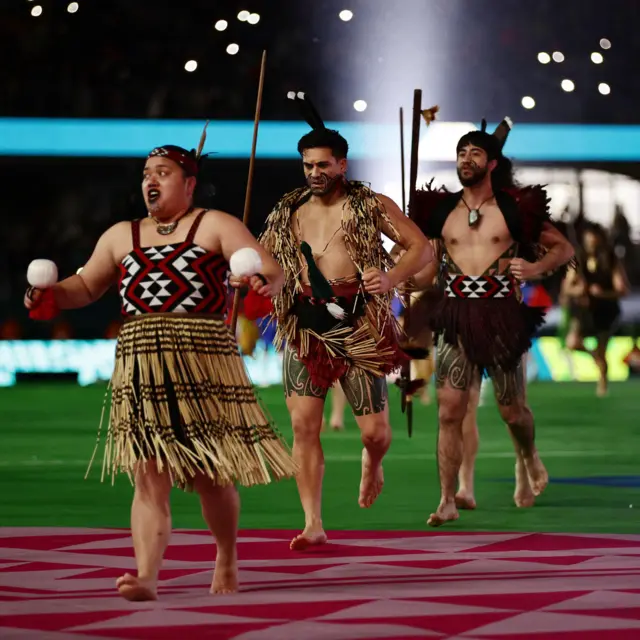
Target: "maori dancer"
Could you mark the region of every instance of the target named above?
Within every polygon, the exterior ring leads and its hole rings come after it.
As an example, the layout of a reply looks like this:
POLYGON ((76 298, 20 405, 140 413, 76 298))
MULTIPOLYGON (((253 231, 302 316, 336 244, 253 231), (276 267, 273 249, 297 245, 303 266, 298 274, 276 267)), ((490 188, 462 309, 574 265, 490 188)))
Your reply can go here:
MULTIPOLYGON (((435 356, 433 332, 429 326, 429 305, 433 298, 426 293, 427 288, 411 295, 412 311, 409 322, 403 325, 406 336, 408 350, 418 350, 428 352, 427 358, 412 360, 411 364, 414 369, 411 377, 416 388, 420 385, 424 385, 420 392, 422 401, 426 403, 424 399, 425 392, 435 371, 435 356)), ((469 391, 469 397, 462 425, 463 456, 458 475, 458 487, 455 497, 456 506, 460 509, 472 510, 476 508, 474 485, 475 463, 479 446, 479 433, 477 423, 477 412, 480 401, 480 386, 472 385, 469 391)), ((430 284, 435 286, 437 278, 437 263, 429 266, 428 271, 433 276, 430 284)), ((396 245, 390 253, 395 259, 399 259, 404 252, 396 245)), ((432 240, 435 255, 442 255, 441 242, 432 240)), ((426 270, 419 275, 423 281, 427 275, 426 270)), ((401 319, 407 315, 401 312, 401 319)))
POLYGON ((597 396, 602 397, 606 395, 608 390, 608 367, 606 357, 608 342, 617 329, 621 314, 620 299, 628 295, 630 288, 624 267, 617 257, 604 229, 598 224, 588 222, 583 229, 578 253, 580 268, 569 271, 563 282, 562 295, 568 303, 570 318, 569 329, 566 339, 567 349, 588 352, 594 359, 600 374, 597 386, 597 396), (585 337, 593 337, 597 340, 595 349, 589 351, 584 344, 585 337))
POLYGON ((251 486, 293 476, 297 470, 286 445, 260 408, 225 316, 227 306, 226 281, 231 255, 248 246, 260 252, 264 278, 253 277, 252 285, 257 295, 268 297, 278 294, 283 283, 283 271, 238 219, 221 211, 193 207, 192 196, 198 178, 200 155, 205 137, 204 133, 197 152, 168 144, 153 149, 146 160, 142 178, 142 191, 149 215, 143 219, 119 222, 103 234, 82 271, 44 290, 28 291, 24 303, 35 318, 45 319, 39 311, 46 308, 50 319, 59 309, 77 309, 97 301, 114 283, 119 289, 124 323, 117 340, 115 367, 111 381, 111 409, 101 477, 125 472, 135 486, 131 515, 131 527, 138 575, 124 574, 116 583, 120 596, 133 601, 157 599, 158 575, 171 532, 170 492, 173 486, 199 494, 203 517, 216 540, 217 554, 211 592, 228 594, 238 589, 236 541, 240 505, 236 484, 251 486))
POLYGON ((311 129, 298 143, 307 185, 285 195, 276 205, 267 221, 260 241, 284 269, 286 284, 274 300, 274 316, 278 323, 277 342, 284 346, 284 387, 294 435, 294 457, 301 469, 296 477, 305 519, 305 529, 291 541, 291 549, 300 550, 327 542, 322 520, 321 507, 324 460, 320 435, 325 397, 334 383, 339 380, 360 429, 363 444, 361 481, 358 502, 363 509, 372 506, 383 487, 382 460, 391 443, 386 375, 399 368, 405 356, 398 345, 399 331, 391 307, 396 287, 426 266, 433 256, 427 239, 390 198, 346 177, 348 142, 336 131, 327 129, 308 99, 302 94, 288 96, 297 100, 311 129), (383 246, 382 233, 407 250, 396 265, 383 246))
MULTIPOLYGON (((514 185, 512 164, 503 154, 502 149, 511 128, 511 120, 505 119, 492 135, 487 132, 484 120, 482 130, 466 133, 457 144, 457 173, 463 189, 456 193, 431 189, 431 184, 418 192, 413 218, 429 238, 441 240, 439 286, 429 292, 429 324, 438 336, 437 347, 436 383, 439 410, 438 463, 441 488, 441 503, 427 521, 432 527, 459 518, 456 503, 456 480, 463 457, 462 425, 472 389, 479 387, 481 375, 490 375, 501 417, 508 426, 517 454, 515 502, 529 501, 546 487, 548 476, 535 445, 533 416, 526 402, 526 385, 523 362, 537 328, 542 324, 545 311, 524 305, 518 282, 539 278, 568 264, 574 253, 570 243, 551 225, 546 192, 541 186, 519 188, 514 185)), ((430 288, 435 272, 428 268, 415 278, 418 286, 430 288)))

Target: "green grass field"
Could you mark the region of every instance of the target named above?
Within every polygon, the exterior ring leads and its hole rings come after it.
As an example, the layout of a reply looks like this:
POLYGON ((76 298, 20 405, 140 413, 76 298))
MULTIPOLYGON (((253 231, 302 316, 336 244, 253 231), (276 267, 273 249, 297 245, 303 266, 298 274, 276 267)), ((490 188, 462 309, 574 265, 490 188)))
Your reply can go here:
MULTIPOLYGON (((464 513, 459 521, 448 526, 448 530, 503 530, 637 533, 640 529, 640 419, 638 415, 640 384, 614 383, 609 398, 596 399, 593 384, 535 383, 530 386, 530 402, 536 418, 538 446, 551 476, 551 483, 533 510, 517 510, 512 502, 514 462, 510 439, 492 403, 479 409, 481 441, 476 478, 478 510, 464 513), (613 477, 598 482, 597 477, 613 477)), ((83 477, 93 449, 104 396, 104 385, 82 388, 68 383, 53 384, 24 383, 0 390, 0 526, 127 526, 132 488, 126 476, 117 477, 115 485, 100 483, 101 449, 88 480, 83 477)), ((436 433, 436 407, 415 405, 414 438, 407 437, 405 417, 400 413, 397 389, 391 391, 394 442, 385 462, 385 492, 371 510, 360 509, 357 504, 361 447, 357 428, 350 414, 345 432, 323 434, 326 463, 324 495, 324 519, 327 529, 385 529, 426 530, 425 519, 437 504, 439 493, 435 457, 436 433)), ((294 480, 242 490, 242 528, 298 528, 303 523, 294 480)), ((175 528, 203 528, 197 497, 177 491, 172 495, 175 528)), ((260 395, 289 441, 291 433, 281 388, 261 389, 260 395)))

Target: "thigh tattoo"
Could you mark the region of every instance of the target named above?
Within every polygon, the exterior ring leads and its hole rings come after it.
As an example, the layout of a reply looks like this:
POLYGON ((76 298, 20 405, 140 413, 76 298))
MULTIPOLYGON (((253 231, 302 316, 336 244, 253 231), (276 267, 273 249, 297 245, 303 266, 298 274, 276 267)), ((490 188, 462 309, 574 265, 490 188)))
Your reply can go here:
POLYGON ((388 391, 386 377, 375 377, 359 369, 352 367, 342 379, 341 384, 348 402, 355 416, 360 416, 381 413, 384 409, 386 405, 388 397, 388 391))
POLYGON ((284 366, 283 377, 285 397, 289 397, 294 393, 300 396, 313 397, 322 399, 326 397, 327 390, 314 384, 306 367, 300 360, 296 350, 287 345, 284 351, 284 366))
POLYGON ((456 390, 465 391, 472 387, 474 379, 474 368, 468 360, 461 348, 447 343, 441 334, 438 339, 436 359, 436 388, 442 388, 446 385, 456 390))
POLYGON ((509 406, 515 404, 524 400, 526 380, 525 379, 525 372, 522 359, 521 359, 516 369, 509 371, 505 371, 499 368, 494 368, 488 372, 493 382, 494 391, 497 403, 501 406, 509 406))

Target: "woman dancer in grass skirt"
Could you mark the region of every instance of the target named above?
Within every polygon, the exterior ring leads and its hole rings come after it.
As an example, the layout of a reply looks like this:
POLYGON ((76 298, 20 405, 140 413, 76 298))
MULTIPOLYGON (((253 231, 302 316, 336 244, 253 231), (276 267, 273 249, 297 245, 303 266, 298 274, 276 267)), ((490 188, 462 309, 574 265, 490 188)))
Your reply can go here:
POLYGON ((129 600, 157 599, 158 574, 171 533, 170 492, 173 485, 199 493, 203 516, 217 542, 217 555, 211 592, 228 593, 238 589, 236 541, 240 503, 235 483, 248 486, 294 476, 295 468, 287 447, 258 404, 234 338, 224 318, 227 307, 226 280, 230 256, 240 248, 251 247, 261 254, 264 275, 251 277, 252 293, 271 298, 283 285, 283 272, 238 219, 220 211, 196 209, 191 205, 204 137, 197 152, 169 145, 154 149, 147 158, 141 187, 150 216, 140 221, 117 223, 102 236, 83 270, 44 291, 29 289, 24 302, 34 318, 52 319, 60 309, 81 308, 99 299, 114 283, 119 287, 124 323, 117 341, 115 366, 111 383, 111 408, 102 475, 126 472, 135 484, 131 523, 138 576, 124 574, 116 583, 121 596, 129 600))

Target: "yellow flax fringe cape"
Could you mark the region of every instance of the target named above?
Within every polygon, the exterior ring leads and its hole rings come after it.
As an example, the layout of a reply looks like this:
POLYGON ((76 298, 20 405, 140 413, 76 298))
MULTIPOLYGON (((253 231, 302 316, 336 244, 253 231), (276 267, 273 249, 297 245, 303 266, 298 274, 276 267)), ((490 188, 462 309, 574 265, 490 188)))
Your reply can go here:
MULTIPOLYGON (((102 479, 110 472, 113 481, 118 472, 126 472, 132 480, 138 463, 155 458, 160 470, 168 468, 175 484, 188 489, 196 473, 203 472, 218 485, 240 484, 250 486, 294 476, 296 469, 288 447, 259 404, 231 331, 221 316, 198 316, 186 314, 149 314, 125 320, 117 341, 115 366, 110 385, 111 397, 110 419, 103 460, 102 479)), ((96 450, 100 442, 100 428, 96 450)))
MULTIPOLYGON (((299 344, 299 357, 307 357, 311 340, 320 340, 332 357, 345 358, 353 365, 376 377, 384 375, 385 365, 394 358, 394 350, 382 346, 384 334, 398 336, 402 332, 392 312, 392 301, 396 294, 393 290, 385 294, 372 296, 367 305, 365 317, 354 327, 342 327, 321 335, 306 329, 299 329, 296 315, 291 312, 297 296, 304 291, 300 275, 303 270, 304 260, 292 224, 292 215, 311 196, 309 187, 303 187, 286 194, 278 203, 268 217, 259 240, 266 250, 271 253, 284 270, 285 284, 279 295, 273 299, 274 311, 271 318, 277 322, 274 344, 280 350, 286 342, 290 345, 299 344)), ((381 237, 383 222, 390 228, 394 236, 391 240, 398 241, 399 236, 377 194, 362 182, 349 181, 342 220, 345 248, 360 274, 372 267, 386 272, 394 266, 393 260, 383 245, 381 237)))

